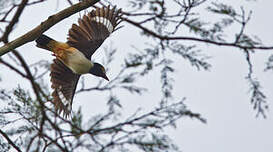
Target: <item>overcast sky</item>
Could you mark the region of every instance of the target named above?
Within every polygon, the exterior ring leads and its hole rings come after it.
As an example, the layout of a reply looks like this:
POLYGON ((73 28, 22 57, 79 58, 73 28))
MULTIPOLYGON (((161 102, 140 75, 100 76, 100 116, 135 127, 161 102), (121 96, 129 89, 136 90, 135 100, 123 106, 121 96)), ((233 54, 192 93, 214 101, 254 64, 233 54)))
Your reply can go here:
MULTIPOLYGON (((273 152, 273 117, 272 113, 273 85, 273 72, 264 72, 265 62, 268 57, 273 51, 263 51, 259 50, 251 57, 254 65, 254 73, 260 81, 263 86, 263 90, 266 94, 270 107, 267 113, 267 119, 260 118, 256 118, 250 102, 249 87, 245 77, 248 71, 247 63, 244 59, 244 54, 236 49, 230 48, 204 45, 202 47, 206 53, 212 57, 209 61, 213 66, 209 72, 198 71, 190 66, 186 61, 178 61, 174 64, 178 67, 174 75, 176 78, 176 84, 174 90, 177 102, 182 97, 188 98, 185 102, 192 111, 200 113, 208 120, 207 124, 203 124, 199 121, 186 118, 179 120, 177 129, 169 128, 167 132, 183 152, 273 152)), ((273 21, 271 20, 273 1, 268 0, 266 1, 259 0, 259 1, 249 3, 249 8, 253 10, 253 15, 247 31, 259 36, 265 44, 273 45, 273 31, 272 33, 273 21)), ((18 27, 12 32, 11 40, 30 30, 44 20, 50 15, 55 13, 68 4, 60 2, 58 7, 56 7, 56 1, 50 1, 25 10, 18 27)), ((123 111, 128 114, 133 112, 136 108, 140 107, 145 111, 151 110, 158 100, 159 86, 151 81, 159 82, 151 76, 145 78, 137 84, 142 85, 149 84, 149 92, 140 97, 132 96, 129 94, 121 92, 123 111)), ((140 47, 144 47, 139 36, 132 33, 137 32, 130 26, 125 27, 115 33, 106 41, 106 45, 112 42, 114 47, 118 48, 117 56, 121 58, 134 49, 130 47, 132 44, 140 47)), ((89 94, 85 93, 76 95, 73 109, 77 109, 81 105, 84 113, 90 114, 90 110, 96 113, 103 112, 106 102, 103 96, 96 96, 95 92, 89 94), (85 100, 92 98, 94 102, 92 102, 85 100)), ((22 52, 29 63, 33 63, 41 59, 51 62, 53 58, 50 53, 35 47, 35 43, 31 42, 17 49, 22 52)), ((79 15, 77 14, 56 25, 47 31, 46 34, 60 41, 65 41, 68 30, 72 23, 76 21, 79 15)), ((18 78, 10 79, 14 74, 7 70, 5 76, 1 70, 2 79, 6 80, 0 84, 10 88, 18 85, 13 82, 18 78)), ((108 74, 110 79, 116 75, 120 65, 117 64, 112 66, 108 74)), ((100 61, 103 57, 103 51, 97 51, 94 57, 95 60, 100 61)), ((97 79, 89 75, 84 77, 90 82, 97 79)), ((28 82, 23 81, 19 83, 22 86, 28 85, 28 82)), ((238 1, 232 0, 233 4, 238 1)), ((48 86, 50 83, 47 77, 48 86)))

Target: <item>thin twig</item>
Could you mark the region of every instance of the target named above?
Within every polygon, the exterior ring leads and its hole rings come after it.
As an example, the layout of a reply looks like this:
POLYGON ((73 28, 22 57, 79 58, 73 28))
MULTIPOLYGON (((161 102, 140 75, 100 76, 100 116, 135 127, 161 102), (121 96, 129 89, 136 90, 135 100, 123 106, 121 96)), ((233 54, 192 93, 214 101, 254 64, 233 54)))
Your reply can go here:
POLYGON ((127 18, 121 18, 125 21, 141 29, 145 32, 151 35, 156 38, 160 39, 161 40, 184 40, 195 41, 207 43, 216 45, 221 46, 225 46, 236 47, 242 49, 252 50, 256 49, 265 50, 272 50, 273 48, 273 46, 245 46, 234 43, 220 42, 215 41, 207 39, 198 38, 194 37, 180 36, 168 36, 160 35, 149 29, 143 26, 138 23, 127 18))
POLYGON ((16 146, 14 142, 9 138, 7 134, 0 129, 0 133, 8 142, 11 146, 19 152, 22 152, 18 146, 16 146))
POLYGON ((14 71, 20 75, 25 78, 27 78, 27 76, 19 70, 7 62, 3 60, 0 58, 0 63, 1 63, 6 66, 10 68, 10 69, 14 71))
POLYGON ((22 0, 22 1, 17 10, 11 21, 8 26, 7 26, 3 35, 1 39, 1 41, 5 42, 4 43, 8 42, 8 37, 10 33, 13 29, 14 25, 18 22, 19 18, 21 15, 25 7, 28 2, 28 0, 22 0))

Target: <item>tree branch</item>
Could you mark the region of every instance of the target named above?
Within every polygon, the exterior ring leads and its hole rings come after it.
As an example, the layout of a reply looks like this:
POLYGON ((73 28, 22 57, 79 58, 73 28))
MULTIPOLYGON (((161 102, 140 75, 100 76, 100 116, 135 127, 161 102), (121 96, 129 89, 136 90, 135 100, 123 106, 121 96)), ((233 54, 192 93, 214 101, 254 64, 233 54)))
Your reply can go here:
POLYGON ((10 68, 10 69, 14 71, 20 75, 25 78, 27 78, 27 76, 19 70, 7 62, 3 60, 0 58, 0 63, 1 63, 6 66, 10 68))
POLYGON ((20 17, 25 7, 28 2, 28 0, 22 0, 22 1, 17 10, 10 23, 6 28, 4 33, 1 39, 1 41, 4 41, 2 42, 7 43, 8 41, 8 36, 13 29, 14 25, 19 21, 19 17, 20 17))
POLYGON ((81 2, 80 2, 65 9, 54 15, 50 16, 47 20, 43 22, 32 30, 18 38, 6 44, 0 48, 0 56, 1 56, 9 52, 10 51, 14 50, 14 49, 27 43, 34 40, 40 35, 47 30, 57 23, 66 18, 76 13, 93 5, 98 2, 100 1, 98 0, 85 0, 81 2))
POLYGON ((19 152, 22 152, 18 146, 16 146, 14 142, 9 138, 7 134, 0 129, 0 133, 8 142, 11 146, 19 152))
POLYGON ((272 50, 273 48, 273 46, 268 46, 270 47, 264 46, 244 46, 236 43, 220 42, 215 41, 207 39, 198 38, 194 37, 180 36, 167 36, 161 35, 145 27, 138 23, 127 18, 122 17, 123 20, 139 28, 145 32, 156 38, 160 39, 161 40, 183 40, 196 41, 205 43, 212 44, 220 46, 225 46, 234 47, 242 49, 251 50, 257 49, 264 50, 272 50))

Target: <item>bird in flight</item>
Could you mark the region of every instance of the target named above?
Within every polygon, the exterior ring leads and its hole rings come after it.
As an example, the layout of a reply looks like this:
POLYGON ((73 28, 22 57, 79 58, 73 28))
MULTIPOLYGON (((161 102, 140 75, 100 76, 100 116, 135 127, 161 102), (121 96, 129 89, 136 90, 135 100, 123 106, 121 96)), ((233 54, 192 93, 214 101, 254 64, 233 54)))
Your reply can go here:
POLYGON ((54 103, 55 108, 58 113, 63 113, 64 117, 69 116, 71 112, 73 99, 77 85, 79 79, 82 74, 87 74, 89 73, 94 75, 105 79, 109 81, 104 67, 100 64, 92 61, 91 58, 94 53, 101 45, 104 41, 110 34, 118 29, 117 25, 121 22, 120 15, 121 17, 121 9, 117 10, 115 5, 111 10, 109 5, 108 7, 97 8, 88 13, 78 20, 78 25, 73 24, 69 31, 68 36, 68 41, 65 43, 59 42, 45 35, 41 35, 36 39, 37 47, 51 51, 56 57, 51 65, 51 73, 50 73, 53 92, 52 94, 53 98, 52 102, 54 103))

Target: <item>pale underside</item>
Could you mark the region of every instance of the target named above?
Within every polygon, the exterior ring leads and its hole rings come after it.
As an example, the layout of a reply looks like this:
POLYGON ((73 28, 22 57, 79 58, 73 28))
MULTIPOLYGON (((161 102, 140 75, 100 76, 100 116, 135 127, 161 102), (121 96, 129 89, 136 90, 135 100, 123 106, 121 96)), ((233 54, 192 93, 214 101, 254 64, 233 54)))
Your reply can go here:
POLYGON ((68 49, 74 50, 76 51, 68 51, 72 53, 67 53, 66 60, 62 60, 63 63, 68 67, 76 74, 84 74, 89 73, 90 69, 93 67, 93 63, 85 57, 83 53, 72 47, 68 49))

